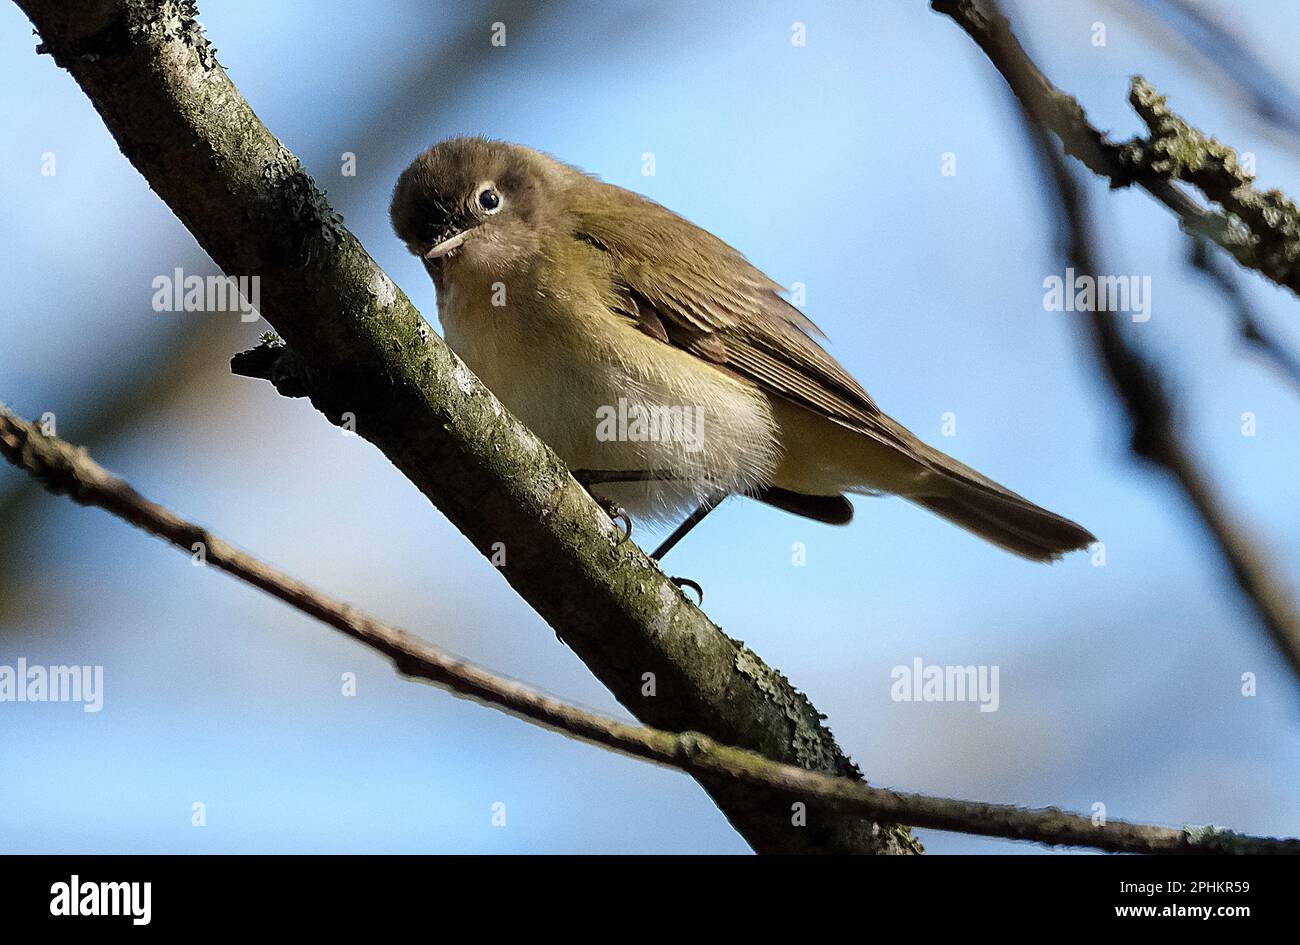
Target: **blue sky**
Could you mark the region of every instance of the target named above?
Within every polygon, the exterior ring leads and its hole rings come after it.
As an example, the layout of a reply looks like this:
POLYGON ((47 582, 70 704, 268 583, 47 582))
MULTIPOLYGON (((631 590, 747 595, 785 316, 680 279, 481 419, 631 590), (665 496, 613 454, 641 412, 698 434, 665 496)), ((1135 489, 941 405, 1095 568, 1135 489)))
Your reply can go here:
MULTIPOLYGON (((398 173, 420 149, 456 133, 482 133, 531 145, 658 200, 732 243, 779 282, 807 285, 806 310, 883 408, 936 446, 1089 528, 1106 543, 1104 567, 1080 554, 1049 568, 1013 558, 897 499, 860 499, 850 528, 822 526, 733 499, 670 555, 671 569, 705 585, 709 614, 807 692, 872 782, 907 790, 1087 811, 1167 824, 1214 823, 1261 834, 1300 834, 1290 787, 1300 775, 1296 687, 1176 491, 1129 457, 1122 412, 1098 377, 1077 314, 1043 311, 1043 279, 1064 270, 1037 172, 999 81, 965 34, 921 3, 775 2, 735 6, 677 3, 559 4, 507 26, 507 46, 487 48, 497 8, 473 3, 208 2, 201 18, 225 66, 264 122, 299 155, 362 242, 436 325, 433 285, 388 228, 387 199, 398 173), (892 702, 890 671, 914 660, 1000 667, 1000 707, 892 702), (790 44, 793 22, 807 24, 807 47, 790 44), (1242 673, 1256 674, 1258 695, 1241 696, 1242 673), (357 176, 341 175, 343 152, 356 154, 357 176), (956 436, 942 436, 943 414, 956 415, 956 436)), ((383 661, 320 626, 110 518, 28 490, 3 542, 0 660, 104 665, 105 708, 0 704, 0 851, 741 852, 747 848, 689 778, 584 746, 396 677, 383 661), (357 696, 342 697, 340 677, 357 673, 357 696), (190 826, 193 803, 206 804, 207 827, 190 826), (491 825, 495 803, 506 804, 506 826, 491 825)), ((264 384, 230 376, 226 361, 267 329, 226 316, 153 311, 152 278, 211 266, 190 235, 123 158, 80 90, 34 47, 28 23, 12 5, 0 6, 1 277, 11 292, 0 353, 0 398, 29 417, 53 410, 63 436, 91 441, 97 458, 148 494, 296 575, 454 651, 583 705, 627 715, 465 540, 377 451, 264 384), (138 400, 128 422, 108 428, 102 414, 125 396, 138 400)), ((1300 408, 1293 390, 1240 346, 1221 302, 1186 265, 1184 244, 1166 211, 1148 198, 1088 181, 1109 272, 1151 276, 1154 316, 1133 334, 1168 370, 1191 444, 1288 580, 1300 577, 1300 512, 1293 497, 1300 408), (1257 417, 1257 436, 1241 436, 1244 412, 1257 417)), ((1126 102, 1128 75, 1144 73, 1188 119, 1256 156, 1261 184, 1300 194, 1296 147, 1255 118, 1215 65, 1159 38, 1126 2, 1021 3, 1021 34, 1050 75, 1119 138, 1140 130, 1126 102)), ((1228 4, 1253 49, 1295 90, 1294 29, 1272 2, 1228 4)), ((1248 273, 1237 274, 1264 321, 1298 346, 1296 299, 1248 273)), ((1037 852, 1035 847, 921 830, 932 852, 1037 852)), ((0 468, 0 497, 22 487, 17 472, 0 468)))

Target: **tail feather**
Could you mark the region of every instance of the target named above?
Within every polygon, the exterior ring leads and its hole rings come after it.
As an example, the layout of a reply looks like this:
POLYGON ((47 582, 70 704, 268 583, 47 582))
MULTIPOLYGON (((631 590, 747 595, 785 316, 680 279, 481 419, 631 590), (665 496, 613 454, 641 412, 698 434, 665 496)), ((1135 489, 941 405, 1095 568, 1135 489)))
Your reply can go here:
POLYGON ((757 491, 753 496, 760 501, 796 515, 833 525, 845 525, 853 519, 853 506, 844 495, 822 496, 803 494, 784 489, 768 486, 757 491))
POLYGON ((914 457, 926 468, 925 485, 906 498, 986 540, 1022 557, 1045 562, 1057 560, 1066 553, 1084 549, 1097 540, 1088 530, 1068 519, 1039 506, 946 454, 924 443, 899 425, 899 433, 912 448, 914 457))
POLYGON ((909 497, 917 504, 988 541, 1023 557, 1037 561, 1055 561, 1067 552, 1083 549, 1096 540, 1090 532, 1077 524, 1017 496, 1008 496, 974 485, 955 483, 952 493, 944 496, 925 496, 909 497))
POLYGON ((774 483, 753 493, 759 500, 798 515, 833 524, 848 523, 853 508, 840 493, 902 496, 1007 551, 1035 561, 1053 561, 1072 551, 1084 549, 1097 540, 1087 529, 1039 506, 926 443, 888 416, 876 411, 871 428, 852 428, 776 398, 771 403, 780 422, 786 454, 774 483))

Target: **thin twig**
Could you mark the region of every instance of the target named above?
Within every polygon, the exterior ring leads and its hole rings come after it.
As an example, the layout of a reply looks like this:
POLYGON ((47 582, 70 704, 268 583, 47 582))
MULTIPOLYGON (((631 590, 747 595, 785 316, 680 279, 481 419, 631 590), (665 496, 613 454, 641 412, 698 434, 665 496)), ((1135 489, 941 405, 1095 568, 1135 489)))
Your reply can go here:
POLYGON ((1172 853, 1300 853, 1300 841, 1247 836, 1210 827, 1175 829, 1115 821, 1101 822, 1052 808, 1036 810, 897 792, 772 761, 757 753, 722 745, 696 732, 676 734, 647 727, 631 726, 570 706, 520 682, 509 680, 453 656, 407 632, 380 621, 289 576, 152 501, 90 459, 86 451, 42 432, 0 404, 0 453, 56 495, 66 494, 82 505, 102 508, 190 553, 202 552, 205 561, 259 588, 390 658, 399 672, 584 741, 690 773, 733 779, 764 790, 768 803, 788 809, 791 804, 815 799, 835 810, 879 820, 894 820, 939 829, 1052 844, 1087 846, 1115 852, 1172 853))
MULTIPOLYGON (((1294 672, 1300 677, 1300 616, 1288 590, 1270 564, 1268 556, 1236 522, 1212 482, 1185 446, 1174 422, 1174 412, 1160 374, 1126 338, 1113 314, 1098 307, 1090 313, 1091 336, 1102 368, 1127 410, 1133 426, 1132 447, 1138 456, 1166 470, 1177 481, 1219 549, 1240 588, 1294 672)), ((997 8, 996 0, 987 0, 988 23, 995 23, 986 52, 1003 75, 1021 109, 1027 129, 1050 174, 1064 217, 1067 252, 1077 272, 1095 277, 1100 273, 1096 258, 1095 241, 1080 187, 1050 140, 1051 119, 1038 92, 1040 73, 1011 33, 1009 24, 997 8)))
POLYGON ((1142 31, 1143 39, 1160 46, 1191 74, 1203 75, 1207 68, 1216 70, 1221 81, 1230 85, 1233 91, 1273 137, 1277 144, 1300 155, 1300 99, 1295 95, 1285 74, 1271 67, 1241 35, 1228 7, 1221 8, 1224 15, 1212 11, 1200 0, 1157 0, 1153 3, 1142 0, 1101 0, 1122 16, 1131 18, 1142 31))
POLYGON ((1232 313, 1242 340, 1280 372, 1296 391, 1300 393, 1300 359, 1264 327, 1242 289, 1234 273, 1218 258, 1218 250, 1203 238, 1189 235, 1189 256, 1192 267, 1202 273, 1220 292, 1232 313))

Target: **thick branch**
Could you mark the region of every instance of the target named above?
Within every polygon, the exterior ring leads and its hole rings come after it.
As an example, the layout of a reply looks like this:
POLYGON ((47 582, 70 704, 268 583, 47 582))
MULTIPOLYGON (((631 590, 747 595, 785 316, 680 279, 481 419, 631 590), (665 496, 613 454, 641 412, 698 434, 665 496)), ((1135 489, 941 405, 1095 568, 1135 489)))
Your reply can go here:
MULTIPOLYGON (((1300 677, 1300 615, 1288 589, 1272 567, 1269 557, 1234 519, 1215 486, 1185 444, 1175 425, 1173 408, 1158 370, 1129 342, 1113 314, 1098 307, 1090 313, 1089 324, 1099 363, 1128 413, 1133 427, 1132 444, 1135 454, 1168 472, 1181 488, 1231 570, 1238 585, 1293 671, 1300 677)), ((994 31, 987 54, 1000 68, 1022 111, 1028 129, 1055 185, 1054 194, 1062 210, 1066 250, 1077 272, 1096 278, 1100 273, 1091 225, 1079 186, 1050 141, 1048 132, 1053 129, 1052 112, 1044 109, 1038 91, 1040 73, 1028 59, 993 0, 986 0, 988 22, 1000 24, 994 31)))
POLYGON ((1091 123, 1079 101, 1053 85, 1027 54, 993 0, 931 0, 931 8, 952 18, 977 43, 1023 103, 1060 140, 1065 151, 1116 188, 1137 184, 1174 211, 1186 232, 1213 240, 1244 266, 1259 271, 1273 281, 1300 295, 1300 210, 1278 190, 1262 192, 1253 187, 1254 177, 1241 166, 1233 150, 1199 131, 1169 109, 1165 99, 1141 76, 1132 77, 1130 102, 1148 127, 1151 136, 1117 144, 1091 123), (1217 213, 1201 206, 1178 187, 1179 180, 1193 184, 1225 210, 1217 213))
MULTIPOLYGON (((506 547, 505 577, 630 711, 646 723, 674 731, 693 730, 811 770, 859 778, 807 699, 746 647, 722 634, 632 542, 616 546, 614 526, 550 451, 510 414, 429 329, 416 309, 348 231, 295 157, 264 127, 221 68, 195 19, 191 0, 18 0, 41 34, 43 48, 77 80, 130 160, 228 275, 260 277, 260 310, 301 360, 303 391, 332 422, 352 414, 356 431, 376 445, 486 555, 498 541, 506 547), (641 695, 646 673, 654 674, 656 696, 641 695)), ((787 852, 913 852, 919 849, 906 827, 873 825, 810 808, 807 828, 792 827, 788 811, 726 780, 699 778, 737 829, 757 850, 787 852)))
POLYGON ((575 708, 516 681, 507 680, 446 653, 411 634, 365 615, 228 544, 202 527, 149 500, 89 458, 86 452, 54 437, 47 437, 0 404, 0 454, 41 482, 51 493, 69 495, 80 504, 102 508, 190 553, 200 543, 207 562, 263 590, 390 658, 400 672, 579 739, 715 780, 741 782, 784 804, 817 800, 830 809, 878 819, 897 819, 927 827, 1052 844, 1087 846, 1115 852, 1166 853, 1300 853, 1300 841, 1250 837, 1210 827, 1178 830, 1114 821, 1100 823, 1054 809, 1035 810, 896 792, 772 761, 756 753, 722 745, 693 731, 679 734, 628 725, 575 708))

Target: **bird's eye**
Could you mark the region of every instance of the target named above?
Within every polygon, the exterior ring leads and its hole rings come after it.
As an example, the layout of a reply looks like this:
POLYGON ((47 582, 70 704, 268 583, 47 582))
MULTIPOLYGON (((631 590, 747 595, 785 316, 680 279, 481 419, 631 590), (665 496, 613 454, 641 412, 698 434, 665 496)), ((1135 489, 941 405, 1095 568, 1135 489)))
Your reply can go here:
POLYGON ((483 189, 479 194, 477 198, 477 202, 480 208, 486 213, 491 214, 496 212, 500 209, 502 202, 501 196, 494 188, 489 186, 483 189))

